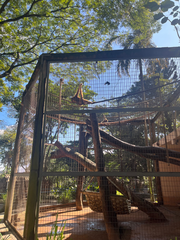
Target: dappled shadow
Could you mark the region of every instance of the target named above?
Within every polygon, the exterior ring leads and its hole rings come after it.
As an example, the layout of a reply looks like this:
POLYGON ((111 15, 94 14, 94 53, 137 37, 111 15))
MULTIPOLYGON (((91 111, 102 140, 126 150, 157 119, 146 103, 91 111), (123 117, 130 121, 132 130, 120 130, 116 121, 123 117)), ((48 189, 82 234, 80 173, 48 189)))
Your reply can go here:
MULTIPOLYGON (((59 227, 65 222, 64 235, 66 240, 98 240, 102 239, 104 240, 108 240, 103 217, 102 213, 93 212, 89 207, 84 207, 83 211, 76 211, 74 206, 65 211, 65 209, 56 211, 49 211, 40 218, 38 230, 38 236, 39 240, 46 239, 47 234, 50 233, 52 226, 56 219, 56 215, 58 211, 58 219, 57 223, 59 227)), ((180 212, 177 208, 172 211, 172 209, 168 210, 162 207, 161 210, 168 220, 167 222, 161 222, 163 221, 155 222, 151 221, 147 215, 141 211, 134 207, 131 214, 117 215, 120 231, 121 239, 128 240, 132 239, 135 240, 139 239, 154 240, 158 240, 162 239, 165 240, 169 239, 173 239, 180 236, 180 231, 179 227, 180 223, 180 216, 177 216, 177 210, 180 214, 180 212)))

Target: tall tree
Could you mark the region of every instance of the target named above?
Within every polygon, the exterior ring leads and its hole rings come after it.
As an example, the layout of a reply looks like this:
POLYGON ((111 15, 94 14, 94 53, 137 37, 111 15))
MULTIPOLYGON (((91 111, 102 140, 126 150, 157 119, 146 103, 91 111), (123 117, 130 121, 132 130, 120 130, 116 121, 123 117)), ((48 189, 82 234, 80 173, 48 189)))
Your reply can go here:
POLYGON ((16 126, 14 126, 12 127, 6 128, 3 133, 3 134, 0 135, 0 164, 5 168, 9 169, 11 168, 13 153, 15 137, 16 137, 16 126))
POLYGON ((40 54, 44 52, 49 53, 58 53, 71 52, 92 51, 104 48, 103 42, 108 39, 110 35, 119 34, 123 29, 137 28, 137 23, 142 26, 141 22, 145 19, 149 19, 151 15, 146 8, 143 16, 138 14, 142 12, 144 0, 135 2, 132 0, 115 1, 105 0, 101 1, 73 0, 24 0, 20 1, 14 0, 0 0, 0 44, 1 48, 0 53, 0 107, 7 102, 14 100, 14 93, 24 88, 24 83, 27 82, 40 54), (148 14, 145 11, 147 10, 148 14))

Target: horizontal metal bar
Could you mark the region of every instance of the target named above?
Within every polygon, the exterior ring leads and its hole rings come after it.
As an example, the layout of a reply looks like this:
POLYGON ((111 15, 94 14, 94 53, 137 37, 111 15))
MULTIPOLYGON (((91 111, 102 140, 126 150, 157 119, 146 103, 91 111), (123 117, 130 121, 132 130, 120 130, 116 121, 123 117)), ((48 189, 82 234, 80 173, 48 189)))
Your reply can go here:
POLYGON ((42 176, 65 176, 70 177, 87 176, 93 176, 97 177, 100 176, 104 176, 109 177, 107 176, 118 177, 129 177, 144 176, 149 177, 147 176, 155 177, 159 176, 160 177, 180 177, 180 172, 120 172, 116 171, 118 172, 44 172, 43 171, 42 176))
POLYGON ((22 177, 20 176, 25 177, 29 177, 30 172, 24 172, 26 173, 21 172, 23 173, 20 172, 18 173, 13 174, 18 177, 22 177))
POLYGON ((82 113, 104 113, 121 112, 151 112, 155 111, 160 112, 158 111, 164 112, 175 111, 179 111, 180 109, 180 107, 176 107, 172 106, 174 107, 166 107, 142 108, 113 108, 91 109, 92 110, 88 109, 84 110, 85 109, 79 110, 66 110, 52 111, 48 111, 45 113, 49 115, 60 114, 65 114, 82 113))
POLYGON ((107 61, 114 60, 135 59, 146 59, 161 58, 165 58, 180 57, 180 47, 173 47, 171 48, 156 48, 136 49, 121 50, 105 51, 89 52, 73 53, 69 53, 43 54, 39 57, 43 56, 43 59, 49 61, 49 63, 62 62, 74 62, 95 61, 107 61))

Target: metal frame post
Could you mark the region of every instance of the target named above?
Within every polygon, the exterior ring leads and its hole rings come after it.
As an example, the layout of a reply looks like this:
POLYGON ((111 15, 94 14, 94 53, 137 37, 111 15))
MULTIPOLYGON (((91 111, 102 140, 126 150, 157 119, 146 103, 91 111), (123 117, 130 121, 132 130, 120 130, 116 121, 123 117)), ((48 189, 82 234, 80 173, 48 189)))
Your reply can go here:
POLYGON ((38 91, 38 103, 36 111, 35 123, 33 143, 33 147, 31 160, 31 164, 29 180, 28 196, 26 208, 25 224, 24 231, 24 238, 27 240, 35 240, 38 220, 38 213, 37 209, 39 205, 40 190, 41 178, 41 174, 40 172, 43 159, 42 153, 43 143, 43 133, 45 117, 44 114, 45 103, 45 99, 47 83, 47 61, 44 61, 43 56, 41 56, 40 65, 40 75, 38 91))

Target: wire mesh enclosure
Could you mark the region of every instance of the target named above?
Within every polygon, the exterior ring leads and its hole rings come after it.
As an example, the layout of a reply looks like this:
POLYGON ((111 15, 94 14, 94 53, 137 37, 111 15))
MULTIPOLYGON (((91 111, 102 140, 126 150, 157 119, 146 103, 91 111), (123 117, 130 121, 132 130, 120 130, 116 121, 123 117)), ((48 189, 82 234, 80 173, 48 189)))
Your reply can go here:
POLYGON ((160 49, 124 50, 104 52, 42 55, 39 61, 23 96, 14 154, 14 158, 9 187, 5 215, 5 219, 8 226, 12 227, 20 239, 46 239, 47 234, 54 233, 57 228, 57 234, 64 234, 65 239, 106 239, 110 240, 127 239, 168 239, 180 237, 180 232, 178 227, 180 223, 180 141, 180 75, 179 71, 180 59, 180 48, 160 49))

